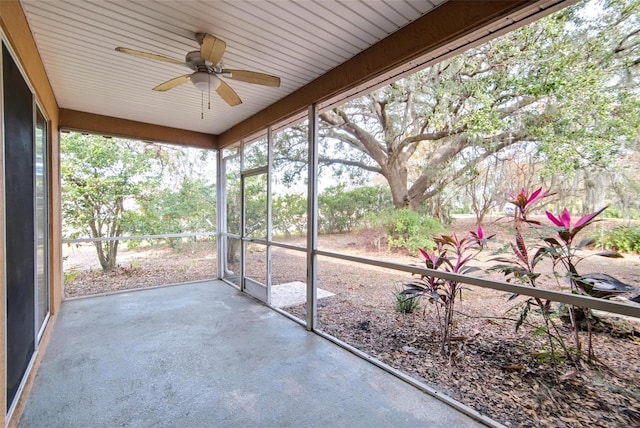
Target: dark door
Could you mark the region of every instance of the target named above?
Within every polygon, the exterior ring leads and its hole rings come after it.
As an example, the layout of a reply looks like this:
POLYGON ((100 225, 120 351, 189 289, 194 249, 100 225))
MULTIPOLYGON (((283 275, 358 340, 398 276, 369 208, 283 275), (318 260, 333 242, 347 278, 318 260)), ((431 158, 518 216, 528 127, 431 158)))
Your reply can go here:
POLYGON ((33 168, 34 150, 34 113, 32 93, 4 44, 2 58, 3 85, 5 173, 4 179, 5 205, 5 273, 6 300, 7 380, 7 409, 10 408, 28 367, 35 348, 35 300, 34 285, 35 281, 34 232, 34 172, 33 168))

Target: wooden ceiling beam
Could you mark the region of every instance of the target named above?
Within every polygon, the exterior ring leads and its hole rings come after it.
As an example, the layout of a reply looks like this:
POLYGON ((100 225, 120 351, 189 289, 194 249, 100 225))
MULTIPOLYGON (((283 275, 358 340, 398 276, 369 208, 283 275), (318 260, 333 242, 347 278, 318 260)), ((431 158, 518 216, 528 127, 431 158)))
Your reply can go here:
POLYGON ((218 136, 193 131, 168 127, 107 116, 65 109, 60 109, 60 117, 59 126, 61 130, 67 130, 85 132, 108 136, 129 138, 164 143, 176 144, 201 148, 213 149, 218 148, 218 136))

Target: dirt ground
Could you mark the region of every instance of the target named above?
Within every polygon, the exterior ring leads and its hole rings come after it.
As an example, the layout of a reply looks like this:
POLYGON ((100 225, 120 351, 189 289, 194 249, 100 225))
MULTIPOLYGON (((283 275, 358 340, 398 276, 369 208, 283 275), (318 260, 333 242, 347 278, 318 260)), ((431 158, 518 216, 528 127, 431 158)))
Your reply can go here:
MULTIPOLYGON (((319 301, 318 314, 320 329, 364 351, 507 426, 529 427, 548 426, 560 427, 599 426, 605 427, 640 426, 640 327, 636 318, 626 322, 615 332, 594 333, 593 345, 597 359, 596 364, 550 363, 542 358, 547 348, 544 336, 535 335, 542 320, 534 313, 517 333, 515 327, 516 313, 508 311, 525 297, 510 301, 507 293, 470 286, 465 289, 456 316, 455 337, 452 355, 445 357, 439 353, 439 320, 435 305, 422 301, 417 311, 407 315, 396 312, 393 290, 409 278, 405 273, 321 257, 319 261, 318 286, 336 295, 319 301)), ((105 275, 95 265, 89 271, 78 264, 68 269, 78 257, 70 255, 65 264, 65 272, 73 270, 75 277, 65 286, 67 297, 114 290, 207 278, 215 275, 215 252, 206 247, 176 253, 168 249, 137 250, 123 257, 119 269, 105 275)), ((320 237, 320 248, 382 260, 421 264, 421 260, 408 254, 391 253, 379 248, 379 237, 364 233, 320 237)), ((640 257, 626 254, 621 260, 587 256, 580 265, 580 272, 604 272, 630 284, 640 284, 640 257)), ((273 247, 272 272, 274 284, 305 279, 306 261, 304 253, 273 247)), ((496 250, 504 245, 509 235, 508 226, 490 219, 485 224, 486 232, 499 234, 475 265, 484 268, 490 267, 496 250)), ((265 270, 264 255, 257 252, 252 254, 247 268, 258 279, 265 270)), ((460 234, 474 228, 473 219, 458 219, 452 228, 460 234)), ((568 326, 558 321, 559 328, 569 345, 571 332, 568 326)), ((548 274, 548 285, 554 289, 568 287, 548 274)), ((305 309, 303 305, 286 309, 304 320, 305 309)), ((483 271, 479 275, 502 280, 501 274, 483 271)), ((86 264, 92 254, 83 249, 86 264)), ((290 240, 294 244, 303 245, 305 240, 290 240)), ((586 334, 582 333, 582 345, 586 347, 586 334)))
POLYGON ((156 246, 127 250, 125 246, 119 250, 116 268, 109 272, 103 272, 98 261, 95 248, 90 244, 63 246, 64 292, 66 298, 86 296, 125 290, 165 285, 214 278, 216 277, 216 242, 203 242, 194 244, 187 244, 178 249, 173 249, 167 246, 156 246))

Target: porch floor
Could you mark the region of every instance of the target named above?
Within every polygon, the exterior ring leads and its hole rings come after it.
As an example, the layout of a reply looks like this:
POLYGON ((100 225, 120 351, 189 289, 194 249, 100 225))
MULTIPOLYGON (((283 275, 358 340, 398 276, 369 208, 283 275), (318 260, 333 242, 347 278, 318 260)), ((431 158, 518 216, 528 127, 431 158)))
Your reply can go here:
POLYGON ((19 427, 147 427, 151 426, 210 427, 236 426, 291 427, 397 427, 402 426, 447 427, 480 426, 478 422, 319 336, 223 283, 210 281, 66 301, 62 306, 39 370, 19 422, 19 427))

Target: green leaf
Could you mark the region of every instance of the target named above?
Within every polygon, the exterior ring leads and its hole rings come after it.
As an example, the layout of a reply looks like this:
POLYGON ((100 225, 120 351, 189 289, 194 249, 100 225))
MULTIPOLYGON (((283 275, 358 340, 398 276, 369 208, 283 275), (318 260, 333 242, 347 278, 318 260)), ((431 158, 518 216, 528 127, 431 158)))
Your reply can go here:
POLYGON ((546 327, 542 326, 539 326, 533 330, 532 335, 534 337, 538 337, 543 335, 547 333, 546 327))

